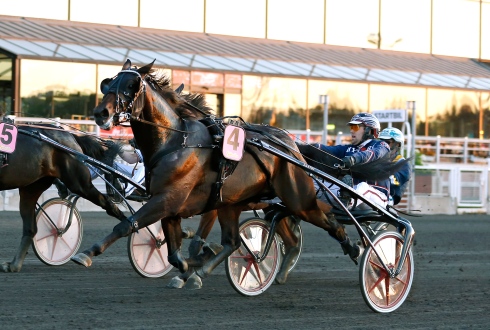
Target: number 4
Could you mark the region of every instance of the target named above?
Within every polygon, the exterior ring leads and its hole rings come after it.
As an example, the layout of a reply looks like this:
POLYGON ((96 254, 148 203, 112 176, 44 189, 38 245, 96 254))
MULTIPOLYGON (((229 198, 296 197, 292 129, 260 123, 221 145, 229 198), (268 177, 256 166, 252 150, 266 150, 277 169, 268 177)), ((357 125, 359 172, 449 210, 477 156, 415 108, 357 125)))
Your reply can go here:
POLYGON ((239 130, 238 128, 234 128, 232 132, 230 134, 226 142, 227 142, 227 144, 233 147, 233 150, 237 150, 237 149, 239 146, 238 137, 239 139, 239 130))

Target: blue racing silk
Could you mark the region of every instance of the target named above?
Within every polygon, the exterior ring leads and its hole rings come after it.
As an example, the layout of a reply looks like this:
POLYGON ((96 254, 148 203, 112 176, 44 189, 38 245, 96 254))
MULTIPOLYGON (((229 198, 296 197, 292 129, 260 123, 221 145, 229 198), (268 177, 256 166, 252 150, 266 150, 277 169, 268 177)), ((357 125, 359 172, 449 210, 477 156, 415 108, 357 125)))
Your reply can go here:
MULTIPOLYGON (((407 162, 400 170, 390 177, 390 194, 393 198, 393 204, 396 205, 399 203, 406 189, 409 180, 411 176, 411 168, 410 163, 407 162)), ((405 159, 403 156, 399 155, 392 162, 397 162, 405 159)))
MULTIPOLYGON (((320 149, 341 159, 347 156, 354 157, 356 166, 358 164, 363 164, 383 158, 386 154, 390 152, 390 148, 388 144, 381 140, 369 139, 356 146, 351 144, 347 145, 342 145, 328 146, 321 144, 317 144, 320 149)), ((381 191, 389 198, 390 186, 390 179, 376 181, 372 180, 365 181, 370 185, 381 191)), ((353 183, 355 185, 363 181, 353 177, 353 183)))

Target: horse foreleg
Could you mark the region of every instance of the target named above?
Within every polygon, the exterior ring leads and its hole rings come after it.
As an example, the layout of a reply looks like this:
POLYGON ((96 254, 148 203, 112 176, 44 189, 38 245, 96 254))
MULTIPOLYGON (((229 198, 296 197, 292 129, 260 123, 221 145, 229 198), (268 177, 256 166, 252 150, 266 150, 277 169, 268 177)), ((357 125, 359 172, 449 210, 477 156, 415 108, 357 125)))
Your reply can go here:
POLYGON ((37 232, 37 227, 35 215, 35 206, 37 201, 41 195, 51 184, 53 178, 43 178, 35 183, 26 187, 19 189, 20 200, 19 207, 23 223, 23 232, 21 242, 16 254, 11 262, 5 262, 0 265, 2 272, 20 272, 27 253, 32 244, 33 239, 37 232))
POLYGON ((89 268, 92 264, 92 258, 101 254, 110 246, 120 238, 127 236, 135 230, 131 216, 127 221, 123 221, 121 222, 113 228, 113 232, 97 243, 96 243, 90 248, 82 252, 77 254, 70 259, 74 262, 89 268))
POLYGON ((203 214, 199 223, 199 226, 190 244, 188 249, 190 257, 197 256, 200 252, 205 240, 211 231, 217 217, 217 210, 213 210, 203 214))
POLYGON ((188 248, 190 258, 187 260, 189 269, 184 273, 174 277, 167 286, 171 288, 181 288, 185 286, 186 289, 200 289, 202 286, 202 280, 197 276, 195 276, 195 271, 194 267, 203 265, 204 260, 198 256, 205 242, 205 241, 211 230, 217 217, 217 210, 213 210, 203 214, 199 223, 199 226, 196 232, 193 236, 188 248))
POLYGON ((90 176, 87 169, 86 169, 85 165, 80 165, 85 167, 80 169, 80 173, 84 173, 79 176, 75 177, 69 173, 62 172, 61 179, 65 184, 71 192, 80 196, 99 206, 105 210, 108 215, 116 218, 122 221, 127 219, 123 212, 112 201, 107 195, 103 195, 92 183, 90 176))
POLYGON ((228 257, 240 246, 240 242, 238 226, 238 219, 243 208, 237 207, 229 206, 218 209, 218 218, 221 228, 221 242, 222 248, 219 250, 215 250, 211 248, 203 252, 209 255, 212 255, 206 263, 199 269, 196 272, 199 277, 204 278, 208 276, 220 263, 228 257))
POLYGON ((5 262, 0 265, 3 272, 20 272, 24 261, 28 251, 32 244, 34 238, 27 236, 23 236, 21 239, 21 243, 14 258, 11 262, 5 262))
POLYGON ((183 256, 181 250, 182 240, 181 217, 170 217, 168 218, 162 219, 162 228, 167 242, 168 258, 169 263, 178 269, 181 273, 185 273, 188 269, 187 262, 183 256))
MULTIPOLYGON (((289 224, 290 218, 285 218, 278 223, 276 227, 276 231, 282 239, 285 246, 285 254, 282 261, 280 269, 276 276, 275 281, 279 284, 284 284, 286 281, 292 264, 297 257, 300 252, 300 248, 298 246, 299 240, 294 233, 289 224)), ((291 223, 292 222, 296 221, 291 219, 291 223)))

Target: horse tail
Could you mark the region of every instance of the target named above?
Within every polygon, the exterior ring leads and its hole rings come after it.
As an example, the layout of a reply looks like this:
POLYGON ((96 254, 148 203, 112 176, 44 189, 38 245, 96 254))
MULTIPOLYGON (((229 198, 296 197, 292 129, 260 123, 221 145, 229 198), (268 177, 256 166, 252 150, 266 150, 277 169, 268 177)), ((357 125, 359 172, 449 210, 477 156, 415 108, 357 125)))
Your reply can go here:
MULTIPOLYGON (((407 163, 411 161, 411 158, 396 162, 392 162, 391 156, 388 152, 384 157, 367 163, 354 165, 347 171, 355 178, 361 180, 369 180, 371 181, 388 179, 392 175, 400 170, 407 163)), ((296 143, 300 151, 303 155, 308 164, 330 175, 338 175, 340 170, 337 164, 341 163, 340 159, 311 145, 302 143, 296 143)), ((342 174, 348 174, 345 169, 342 174)))
POLYGON ((387 179, 394 174, 403 168, 406 164, 411 162, 413 157, 395 162, 393 162, 389 153, 388 152, 385 156, 379 159, 365 164, 355 165, 350 169, 357 174, 355 177, 364 180, 383 180, 387 179), (357 165, 360 168, 356 169, 357 165))
POLYGON ((115 158, 122 149, 121 145, 110 140, 104 140, 91 135, 74 135, 75 139, 82 149, 83 153, 88 156, 100 161, 109 166, 112 166, 115 158))

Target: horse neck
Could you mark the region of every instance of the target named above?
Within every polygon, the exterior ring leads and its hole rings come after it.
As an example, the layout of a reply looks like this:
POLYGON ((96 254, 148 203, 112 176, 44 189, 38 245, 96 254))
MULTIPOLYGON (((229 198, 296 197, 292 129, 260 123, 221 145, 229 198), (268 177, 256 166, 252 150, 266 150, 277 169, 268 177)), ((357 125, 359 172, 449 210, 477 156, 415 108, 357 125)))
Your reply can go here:
POLYGON ((177 114, 170 104, 160 95, 149 88, 147 92, 147 96, 141 114, 142 122, 135 121, 131 121, 132 130, 137 142, 140 147, 145 159, 148 159, 153 154, 166 145, 172 143, 174 139, 182 143, 184 133, 180 132, 185 130, 182 119, 177 114))
POLYGON ((147 120, 159 125, 172 128, 179 129, 182 124, 182 120, 181 119, 174 109, 165 98, 151 88, 148 88, 144 106, 142 110, 142 116, 147 120))

